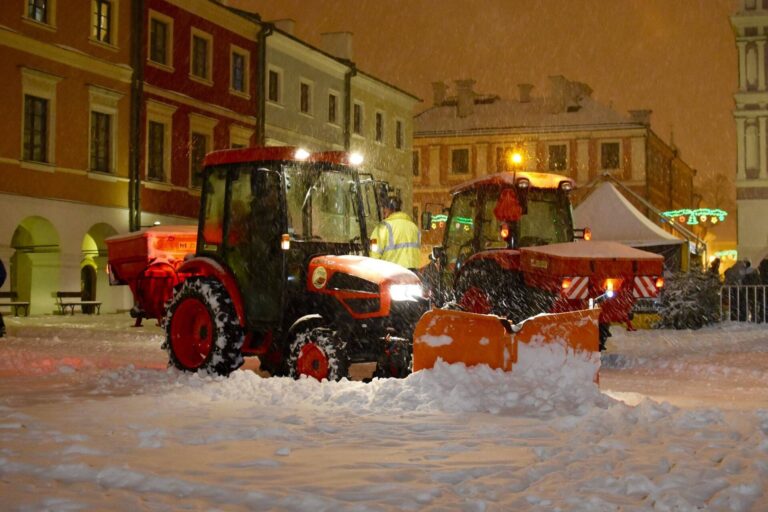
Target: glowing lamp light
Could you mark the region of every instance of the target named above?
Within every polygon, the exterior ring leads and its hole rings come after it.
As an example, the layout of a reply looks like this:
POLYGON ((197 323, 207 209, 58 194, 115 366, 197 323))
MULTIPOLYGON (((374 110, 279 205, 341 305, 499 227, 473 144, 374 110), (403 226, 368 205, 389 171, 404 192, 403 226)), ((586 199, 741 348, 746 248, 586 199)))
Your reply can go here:
POLYGON ((310 153, 305 149, 301 148, 299 148, 295 151, 294 156, 294 158, 299 161, 305 161, 310 157, 310 153))
POLYGON ((711 216, 710 222, 713 224, 717 224, 719 221, 717 217, 713 216, 712 218, 711 216))
POLYGON ((702 222, 706 222, 707 220, 707 216, 705 215, 701 215, 700 214, 699 219, 702 222))
POLYGON ((431 222, 431 229, 433 229, 433 230, 437 228, 437 224, 433 222, 432 224, 431 222))
POLYGON ((509 226, 505 223, 503 223, 500 228, 500 236, 502 240, 506 240, 509 238, 510 232, 509 226))
POLYGON ((678 221, 681 223, 684 223, 686 221, 686 217, 682 215, 678 217, 678 221))
POLYGON ((282 234, 281 239, 281 249, 284 251, 288 251, 290 248, 290 238, 289 234, 282 234))
POLYGON ((568 277, 564 277, 566 278, 563 278, 561 284, 561 288, 564 290, 570 288, 572 284, 572 278, 568 277))
POLYGON ((663 277, 658 277, 655 282, 655 287, 658 289, 660 289, 664 287, 665 282, 663 277))
POLYGON ((604 281, 606 293, 607 297, 611 298, 615 296, 615 292, 619 287, 621 283, 620 279, 613 278, 609 278, 604 281))
POLYGON ((349 155, 349 160, 350 164, 356 166, 360 165, 364 162, 364 158, 362 154, 357 152, 354 152, 349 155))
POLYGON ((592 233, 590 228, 584 228, 584 240, 586 241, 590 241, 592 238, 592 233))
POLYGON ((518 152, 513 152, 511 156, 511 161, 512 159, 513 164, 518 165, 522 163, 523 159, 522 154, 518 152))

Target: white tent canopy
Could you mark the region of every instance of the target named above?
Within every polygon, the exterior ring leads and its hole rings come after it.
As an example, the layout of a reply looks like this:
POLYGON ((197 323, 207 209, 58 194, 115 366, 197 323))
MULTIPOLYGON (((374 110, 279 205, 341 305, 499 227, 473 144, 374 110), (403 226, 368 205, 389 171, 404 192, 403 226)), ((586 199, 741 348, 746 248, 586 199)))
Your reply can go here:
POLYGON ((592 230, 592 239, 598 241, 615 241, 634 247, 646 247, 668 245, 678 245, 686 242, 682 239, 678 238, 662 229, 645 216, 621 194, 615 186, 609 182, 604 182, 593 191, 574 211, 574 226, 579 228, 588 227, 592 230))

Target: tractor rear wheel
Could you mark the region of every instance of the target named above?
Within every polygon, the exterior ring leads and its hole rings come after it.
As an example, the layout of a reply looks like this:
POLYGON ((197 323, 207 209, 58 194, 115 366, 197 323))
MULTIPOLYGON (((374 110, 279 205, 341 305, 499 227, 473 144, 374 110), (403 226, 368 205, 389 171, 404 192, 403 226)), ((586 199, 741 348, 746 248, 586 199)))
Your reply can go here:
POLYGON ((290 344, 288 365, 290 376, 297 379, 304 375, 321 381, 325 379, 333 382, 349 376, 349 361, 345 343, 338 336, 335 332, 327 328, 316 327, 297 331, 293 337, 290 344))
POLYGON ((244 334, 231 299, 223 284, 216 279, 205 277, 192 277, 182 283, 170 302, 165 322, 166 340, 163 346, 169 354, 169 364, 181 370, 193 372, 199 371, 226 376, 241 366, 244 360, 241 351, 244 340, 244 334))

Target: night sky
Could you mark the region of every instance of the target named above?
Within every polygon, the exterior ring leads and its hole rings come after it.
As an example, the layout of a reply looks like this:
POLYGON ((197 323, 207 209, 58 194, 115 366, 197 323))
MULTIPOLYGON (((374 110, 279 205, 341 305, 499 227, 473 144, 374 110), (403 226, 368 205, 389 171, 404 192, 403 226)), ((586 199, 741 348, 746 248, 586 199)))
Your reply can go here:
POLYGON ((258 12, 266 21, 290 17, 296 21, 295 36, 319 47, 321 32, 347 31, 354 32, 354 59, 360 68, 424 99, 418 110, 431 106, 433 80, 476 79, 475 91, 515 98, 518 82, 536 84, 533 94, 543 94, 548 76, 560 74, 592 86, 594 98, 624 113, 629 109, 652 109, 651 127, 667 143, 672 132, 683 159, 705 178, 720 173, 734 180, 736 153, 733 93, 737 86, 737 52, 729 18, 739 8, 736 0, 254 0, 230 0, 230 4, 258 12))

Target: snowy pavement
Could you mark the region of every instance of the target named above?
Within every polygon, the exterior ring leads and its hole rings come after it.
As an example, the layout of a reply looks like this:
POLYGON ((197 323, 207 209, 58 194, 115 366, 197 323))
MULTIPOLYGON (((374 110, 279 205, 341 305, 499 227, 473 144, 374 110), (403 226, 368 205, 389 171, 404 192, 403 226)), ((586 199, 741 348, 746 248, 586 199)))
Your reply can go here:
POLYGON ((528 352, 512 374, 446 364, 401 380, 323 382, 262 377, 250 370, 240 370, 227 379, 190 375, 167 369, 160 328, 150 325, 136 329, 127 315, 76 316, 66 317, 6 318, 10 337, 0 340, 0 493, 3 510, 472 510, 768 510, 768 328, 733 323, 697 331, 615 331, 604 359, 599 390, 590 380, 590 360, 578 360, 565 372, 556 357, 542 349, 528 352))

